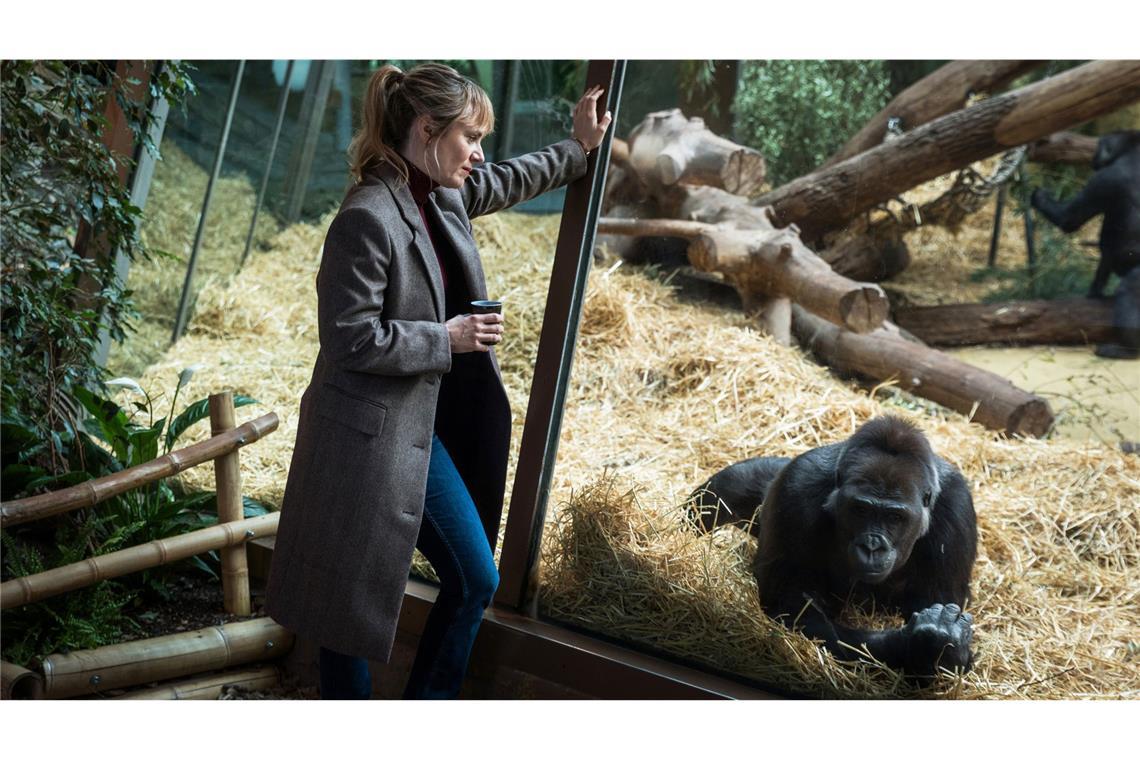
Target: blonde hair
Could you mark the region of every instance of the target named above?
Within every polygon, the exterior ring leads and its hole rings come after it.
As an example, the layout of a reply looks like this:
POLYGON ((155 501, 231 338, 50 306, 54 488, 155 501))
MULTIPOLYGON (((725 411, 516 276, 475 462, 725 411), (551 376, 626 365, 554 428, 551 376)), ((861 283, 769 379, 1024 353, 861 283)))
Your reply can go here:
POLYGON ((362 125, 353 138, 348 150, 350 169, 354 182, 359 182, 365 171, 385 162, 393 166, 404 180, 408 180, 407 171, 398 149, 408 137, 413 122, 419 114, 428 117, 429 140, 433 140, 444 134, 452 124, 461 119, 469 120, 484 133, 490 133, 494 124, 493 107, 486 93, 479 86, 450 67, 442 64, 428 63, 415 66, 406 73, 393 65, 384 65, 371 76, 364 96, 362 125))

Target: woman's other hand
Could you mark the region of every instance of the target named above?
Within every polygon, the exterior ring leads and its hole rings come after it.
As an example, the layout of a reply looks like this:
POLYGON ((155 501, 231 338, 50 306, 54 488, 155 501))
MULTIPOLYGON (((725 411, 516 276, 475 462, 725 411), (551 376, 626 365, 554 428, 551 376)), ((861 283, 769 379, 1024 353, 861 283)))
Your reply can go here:
POLYGON ((452 353, 487 352, 494 345, 501 342, 504 329, 502 314, 471 314, 457 315, 445 323, 448 333, 452 353))
POLYGON ((584 94, 575 106, 573 112, 573 120, 572 137, 579 142, 588 153, 599 146, 612 119, 611 111, 606 112, 600 122, 597 117, 597 101, 605 90, 599 86, 594 86, 584 94))

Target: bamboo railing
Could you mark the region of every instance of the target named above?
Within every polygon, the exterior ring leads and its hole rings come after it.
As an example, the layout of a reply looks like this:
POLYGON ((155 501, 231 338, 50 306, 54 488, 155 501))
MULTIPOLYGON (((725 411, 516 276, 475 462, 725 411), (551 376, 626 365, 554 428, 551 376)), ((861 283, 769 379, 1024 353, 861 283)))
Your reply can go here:
MULTIPOLYGON (((225 612, 245 617, 251 614, 248 567, 244 545, 253 538, 275 536, 280 515, 276 512, 243 520, 239 449, 278 429, 278 417, 271 412, 235 428, 233 396, 229 391, 209 396, 212 438, 117 473, 46 494, 0 504, 0 529, 96 505, 108 499, 213 460, 220 524, 132 547, 0 584, 0 609, 10 609, 105 580, 163 565, 213 550, 221 550, 225 612)), ((293 636, 269 619, 259 619, 199 631, 44 658, 42 676, 6 662, 3 669, 3 698, 63 697, 196 674, 208 670, 273 658, 289 650, 293 636), (90 673, 93 668, 106 672, 90 673)), ((214 686, 191 685, 190 691, 209 690, 214 686)), ((218 683, 233 683, 232 676, 224 675, 218 683)), ((181 695, 175 686, 161 693, 181 695)))
POLYGON ((46 494, 0 504, 0 529, 92 506, 112 497, 141 486, 176 474, 196 465, 221 457, 259 439, 277 428, 278 419, 275 413, 269 413, 223 434, 117 473, 46 494))
POLYGON ((128 642, 67 654, 55 654, 43 659, 43 687, 45 698, 62 698, 96 693, 196 674, 275 658, 288 651, 293 642, 293 635, 269 618, 256 619, 148 639, 128 642))

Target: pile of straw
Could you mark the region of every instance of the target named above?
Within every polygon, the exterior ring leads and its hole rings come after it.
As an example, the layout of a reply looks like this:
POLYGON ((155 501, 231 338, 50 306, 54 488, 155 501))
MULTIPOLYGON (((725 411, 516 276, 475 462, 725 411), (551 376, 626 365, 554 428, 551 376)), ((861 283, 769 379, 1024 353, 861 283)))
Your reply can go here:
MULTIPOLYGON (((541 608, 547 615, 797 692, 829 696, 910 696, 912 689, 895 674, 876 665, 839 663, 799 635, 790 634, 762 616, 747 567, 754 542, 731 528, 703 537, 687 529, 677 509, 695 485, 724 465, 757 455, 793 455, 843 438, 872 416, 891 412, 918 422, 938 452, 962 470, 973 487, 981 542, 974 583, 976 668, 964 678, 944 680, 922 695, 977 697, 1118 697, 1140 695, 1138 588, 1140 467, 1136 459, 1097 444, 1002 439, 951 413, 883 388, 868 394, 834 379, 826 370, 757 333, 740 314, 720 307, 682 303, 652 272, 606 263, 592 271, 563 425, 544 545, 541 608)), ((326 220, 318 227, 299 225, 280 233, 226 289, 203 291, 189 335, 147 372, 143 384, 171 392, 179 371, 188 364, 205 363, 181 398, 188 400, 227 387, 258 398, 263 404, 238 410, 239 423, 271 409, 283 419, 279 431, 242 452, 243 491, 273 504, 280 501, 295 433, 297 406, 316 352, 314 278, 326 220)), ((557 230, 557 219, 507 214, 475 221, 492 297, 503 298, 509 335, 498 353, 514 413, 513 476, 557 230)), ((187 474, 194 485, 213 487, 208 467, 187 474)), ((203 424, 189 438, 207 435, 203 424)))
MULTIPOLYGON (((127 279, 142 318, 136 325, 137 332, 130 341, 113 349, 109 362, 111 370, 117 374, 140 372, 164 352, 170 340, 209 176, 170 140, 162 144, 162 158, 156 165, 151 188, 140 231, 141 240, 157 255, 134 263, 127 279)), ((214 185, 209 216, 197 259, 193 287, 194 293, 226 283, 237 270, 248 232, 256 200, 256 192, 249 178, 242 174, 231 175, 223 174, 214 185)), ((254 239, 254 246, 276 233, 276 224, 270 214, 261 214, 254 239)))

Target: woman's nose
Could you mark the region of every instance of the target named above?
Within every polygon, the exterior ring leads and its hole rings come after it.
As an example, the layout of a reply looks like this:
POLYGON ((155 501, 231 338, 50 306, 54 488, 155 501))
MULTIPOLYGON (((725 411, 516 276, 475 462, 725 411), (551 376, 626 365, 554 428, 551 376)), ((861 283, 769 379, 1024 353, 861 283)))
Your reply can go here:
POLYGON ((474 149, 472 156, 472 160, 475 162, 484 162, 484 156, 482 148, 481 143, 477 143, 474 149))

